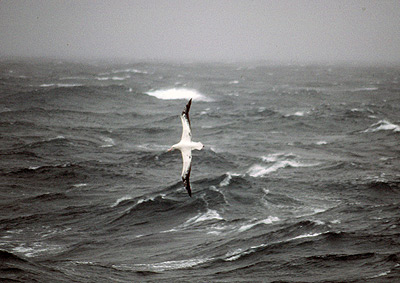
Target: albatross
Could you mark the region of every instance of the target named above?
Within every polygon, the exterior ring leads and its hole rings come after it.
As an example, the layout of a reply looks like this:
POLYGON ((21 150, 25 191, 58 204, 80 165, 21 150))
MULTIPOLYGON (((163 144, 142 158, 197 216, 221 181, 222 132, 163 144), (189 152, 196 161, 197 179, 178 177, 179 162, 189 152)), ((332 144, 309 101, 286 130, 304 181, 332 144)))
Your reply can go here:
POLYGON ((183 163, 183 166, 181 175, 183 183, 190 197, 191 197, 191 190, 189 178, 190 178, 191 168, 192 154, 192 150, 199 150, 203 149, 204 145, 200 142, 192 142, 192 138, 191 127, 189 116, 189 112, 192 100, 190 99, 180 116, 182 124, 182 134, 180 142, 176 144, 172 145, 168 152, 178 149, 181 151, 183 163))

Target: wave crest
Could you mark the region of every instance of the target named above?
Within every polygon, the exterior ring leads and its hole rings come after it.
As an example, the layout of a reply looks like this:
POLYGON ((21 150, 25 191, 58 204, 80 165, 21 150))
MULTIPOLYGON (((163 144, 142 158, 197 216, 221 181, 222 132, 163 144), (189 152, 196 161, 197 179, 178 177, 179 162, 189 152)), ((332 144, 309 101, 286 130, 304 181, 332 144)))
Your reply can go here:
POLYGON ((191 99, 198 101, 204 101, 208 102, 212 100, 211 99, 205 96, 196 90, 195 89, 179 88, 171 88, 169 89, 164 89, 145 92, 147 93, 145 94, 155 97, 159 99, 166 100, 187 99, 191 99))

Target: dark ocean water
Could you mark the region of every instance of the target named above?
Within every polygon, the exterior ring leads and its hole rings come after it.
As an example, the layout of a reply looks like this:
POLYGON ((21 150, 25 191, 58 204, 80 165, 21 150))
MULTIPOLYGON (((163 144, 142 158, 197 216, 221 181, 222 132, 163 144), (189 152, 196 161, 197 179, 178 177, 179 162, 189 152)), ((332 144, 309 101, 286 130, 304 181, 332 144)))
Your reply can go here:
POLYGON ((400 67, 308 66, 266 66, 254 64, 114 64, 96 63, 84 64, 49 61, 1 61, 0 69, 0 281, 5 282, 384 282, 400 282, 400 67), (168 147, 179 141, 181 134, 180 113, 190 97, 193 101, 190 113, 194 140, 204 143, 205 150, 194 152, 191 180, 193 197, 188 196, 180 180, 182 162, 180 152, 166 153, 168 147))

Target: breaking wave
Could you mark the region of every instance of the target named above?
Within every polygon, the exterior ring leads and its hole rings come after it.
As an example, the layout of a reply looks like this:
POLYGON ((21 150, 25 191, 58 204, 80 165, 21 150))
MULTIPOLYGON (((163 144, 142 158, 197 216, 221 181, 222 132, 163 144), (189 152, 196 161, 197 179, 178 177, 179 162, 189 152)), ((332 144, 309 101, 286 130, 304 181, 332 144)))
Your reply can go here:
POLYGON ((180 88, 172 88, 170 89, 165 89, 157 90, 146 92, 146 94, 150 95, 159 99, 166 100, 187 99, 191 99, 199 101, 203 101, 207 102, 212 101, 212 100, 194 89, 180 88))

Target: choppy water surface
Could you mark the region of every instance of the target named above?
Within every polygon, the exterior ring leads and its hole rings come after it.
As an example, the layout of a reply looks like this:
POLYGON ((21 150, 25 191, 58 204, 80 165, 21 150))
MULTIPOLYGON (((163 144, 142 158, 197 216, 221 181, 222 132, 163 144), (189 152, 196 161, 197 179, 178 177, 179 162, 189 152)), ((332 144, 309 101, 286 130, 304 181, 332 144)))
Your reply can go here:
POLYGON ((389 67, 313 66, 266 66, 254 64, 83 64, 46 61, 2 61, 0 71, 0 279, 6 282, 143 282, 150 281, 191 282, 278 281, 301 282, 394 282, 400 279, 400 147, 400 68, 389 67), (167 149, 180 139, 181 129, 179 115, 189 98, 193 98, 191 117, 194 140, 203 142, 205 150, 194 152, 192 174, 193 197, 189 198, 180 181, 181 159, 179 152, 167 153, 167 149))

